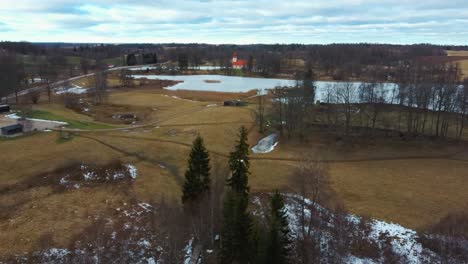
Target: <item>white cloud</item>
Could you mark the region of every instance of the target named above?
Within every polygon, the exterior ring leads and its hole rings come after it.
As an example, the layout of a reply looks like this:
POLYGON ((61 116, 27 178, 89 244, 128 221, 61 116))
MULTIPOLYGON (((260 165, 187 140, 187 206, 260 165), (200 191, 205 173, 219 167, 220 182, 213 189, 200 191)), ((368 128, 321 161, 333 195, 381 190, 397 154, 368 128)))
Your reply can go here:
POLYGON ((60 0, 37 1, 29 0, 16 0, 15 4, 0 2, 0 40, 7 40, 90 42, 190 42, 221 43, 291 43, 372 42, 409 43, 430 42, 444 44, 465 44, 468 39, 466 32, 468 27, 468 9, 462 0, 456 0, 446 3, 436 0, 417 1, 377 0, 326 0, 308 1, 259 0, 255 1, 243 0, 227 1, 195 0, 177 1, 161 0, 157 1, 147 0, 140 1, 120 0, 86 0, 82 1, 60 0))

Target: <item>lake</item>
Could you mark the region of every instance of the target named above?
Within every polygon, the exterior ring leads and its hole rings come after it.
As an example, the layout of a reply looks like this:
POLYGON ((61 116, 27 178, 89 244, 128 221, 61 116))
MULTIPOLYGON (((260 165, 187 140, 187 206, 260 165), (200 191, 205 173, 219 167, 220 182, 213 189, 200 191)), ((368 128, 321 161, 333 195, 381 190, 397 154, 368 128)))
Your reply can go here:
MULTIPOLYGON (((269 78, 238 77, 238 76, 211 75, 132 75, 135 79, 146 78, 152 80, 158 79, 167 80, 181 81, 183 82, 165 88, 171 90, 186 90, 205 91, 228 92, 246 92, 252 90, 260 90, 271 89, 277 86, 293 86, 297 83, 295 80, 269 78)), ((340 82, 326 81, 316 81, 316 99, 322 101, 326 101, 326 94, 329 89, 340 82)), ((390 100, 392 96, 392 92, 395 86, 393 83, 382 83, 382 88, 386 90, 386 99, 390 100)), ((363 82, 352 82, 357 94, 357 89, 363 82)))
MULTIPOLYGON (((171 67, 161 66, 143 66, 139 67, 135 67, 129 68, 129 70, 134 71, 142 71, 160 69, 170 69, 171 67)), ((187 67, 187 69, 194 70, 203 70, 207 71, 218 70, 222 69, 224 67, 218 66, 201 66, 195 67, 189 66, 191 67, 187 67)), ((177 67, 173 67, 174 68, 179 68, 177 67)))

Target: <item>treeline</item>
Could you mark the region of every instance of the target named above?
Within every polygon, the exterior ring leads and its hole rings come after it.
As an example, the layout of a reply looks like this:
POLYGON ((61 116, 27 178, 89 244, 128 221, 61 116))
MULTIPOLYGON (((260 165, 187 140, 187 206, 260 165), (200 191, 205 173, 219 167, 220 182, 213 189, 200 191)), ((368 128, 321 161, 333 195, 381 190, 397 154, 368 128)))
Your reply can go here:
POLYGON ((297 71, 312 67, 317 74, 318 78, 323 77, 332 78, 336 80, 357 79, 368 79, 371 71, 375 75, 376 70, 381 71, 377 75, 380 80, 384 81, 394 77, 396 67, 403 61, 411 61, 420 57, 443 56, 446 49, 463 49, 463 47, 453 46, 440 46, 427 44, 409 45, 367 44, 368 43, 352 44, 308 45, 296 44, 282 45, 278 44, 266 45, 259 44, 247 45, 220 45, 198 44, 121 44, 117 45, 99 44, 47 43, 4 42, 0 44, 0 50, 21 54, 56 56, 54 55, 80 57, 91 61, 115 58, 122 58, 122 63, 129 65, 162 62, 172 62, 177 63, 181 60, 187 61, 184 65, 195 67, 206 64, 231 68, 232 53, 237 51, 239 58, 250 62, 244 70, 265 76, 272 76, 280 74, 293 74, 297 71), (138 60, 124 60, 125 56, 146 56, 150 54, 157 54, 157 61, 149 57, 138 60))
POLYGON ((382 72, 378 76, 380 80, 386 80, 395 73, 392 68, 396 66, 402 61, 411 60, 423 56, 445 55, 444 50, 448 47, 437 46, 425 44, 408 46, 400 45, 370 44, 341 44, 319 45, 302 45, 298 44, 282 45, 218 45, 188 44, 182 45, 172 44, 159 51, 160 57, 168 61, 177 62, 181 58, 187 61, 186 65, 194 67, 207 63, 228 68, 231 67, 231 60, 233 52, 237 52, 240 58, 249 62, 244 71, 259 73, 264 76, 273 76, 279 74, 293 74, 297 71, 312 67, 318 76, 327 76, 337 80, 367 78, 369 71, 378 69, 382 72))
POLYGON ((468 79, 461 80, 460 69, 455 65, 428 65, 407 62, 396 67, 395 84, 383 83, 372 77, 369 82, 357 83, 350 81, 337 82, 321 88, 320 98, 315 96, 316 87, 313 73, 298 74, 295 88, 277 87, 271 91, 273 99, 272 118, 278 130, 289 137, 303 137, 314 127, 323 127, 332 132, 347 135, 355 134, 362 135, 363 133, 374 134, 379 131, 396 131, 402 136, 429 136, 445 138, 449 137, 459 139, 463 138, 468 111, 468 79))

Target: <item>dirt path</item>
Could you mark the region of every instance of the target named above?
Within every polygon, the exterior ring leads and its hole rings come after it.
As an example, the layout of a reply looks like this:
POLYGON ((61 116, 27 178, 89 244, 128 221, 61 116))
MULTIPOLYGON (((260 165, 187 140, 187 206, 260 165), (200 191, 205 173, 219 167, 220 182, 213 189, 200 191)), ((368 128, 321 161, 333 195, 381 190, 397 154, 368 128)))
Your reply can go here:
MULTIPOLYGON (((464 162, 468 162, 468 160, 457 158, 455 157, 464 151, 463 150, 452 153, 437 155, 404 156, 398 157, 388 157, 361 159, 326 159, 322 161, 329 163, 348 163, 371 162, 386 161, 409 160, 422 160, 433 159, 431 160, 441 159, 457 161, 464 162)), ((160 142, 173 144, 189 148, 193 147, 190 143, 185 143, 173 140, 157 138, 141 137, 136 137, 121 135, 103 135, 100 137, 122 138, 127 139, 148 141, 155 142, 160 142)), ((250 157, 251 160, 268 161, 277 161, 296 162, 300 162, 305 161, 305 159, 295 158, 267 157, 251 156, 250 157)), ((98 142, 114 149, 117 147, 91 136, 78 135, 98 142)), ((211 150, 207 149, 210 153, 221 157, 228 158, 230 154, 211 150)))

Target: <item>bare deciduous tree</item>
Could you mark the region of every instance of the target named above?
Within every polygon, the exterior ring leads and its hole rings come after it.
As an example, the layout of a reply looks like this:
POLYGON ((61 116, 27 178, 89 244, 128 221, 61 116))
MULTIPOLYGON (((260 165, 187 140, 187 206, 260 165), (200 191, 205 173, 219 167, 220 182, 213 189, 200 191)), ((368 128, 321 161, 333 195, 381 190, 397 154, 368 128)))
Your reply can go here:
POLYGON ((325 202, 327 196, 328 170, 326 163, 316 156, 310 156, 299 165, 293 175, 293 183, 299 194, 300 204, 298 213, 301 233, 298 240, 298 255, 302 262, 300 263, 320 263, 320 241, 322 236, 321 231, 321 227, 322 223, 319 209, 321 203, 325 202), (317 232, 312 233, 313 226, 317 232), (305 212, 310 211, 310 216, 305 212))
POLYGON ((30 91, 28 94, 29 100, 30 98, 31 103, 36 104, 37 104, 40 98, 41 93, 40 90, 32 90, 34 91, 30 91))
POLYGON ((265 95, 263 94, 263 90, 259 89, 257 91, 257 115, 259 127, 259 132, 262 133, 264 132, 265 128, 265 95))
POLYGON ((120 81, 122 86, 127 87, 132 87, 133 85, 133 78, 132 78, 130 70, 129 70, 125 68, 120 71, 120 81))
POLYGON ((357 101, 357 97, 356 88, 352 82, 343 82, 335 85, 334 87, 335 95, 336 93, 337 102, 341 107, 344 116, 345 130, 345 135, 349 135, 352 122, 352 118, 354 111, 354 105, 357 101))
POLYGON ((94 100, 96 104, 102 104, 107 98, 107 90, 108 86, 107 77, 107 73, 105 64, 101 61, 99 61, 95 64, 97 64, 97 71, 94 75, 94 85, 93 94, 94 100))

